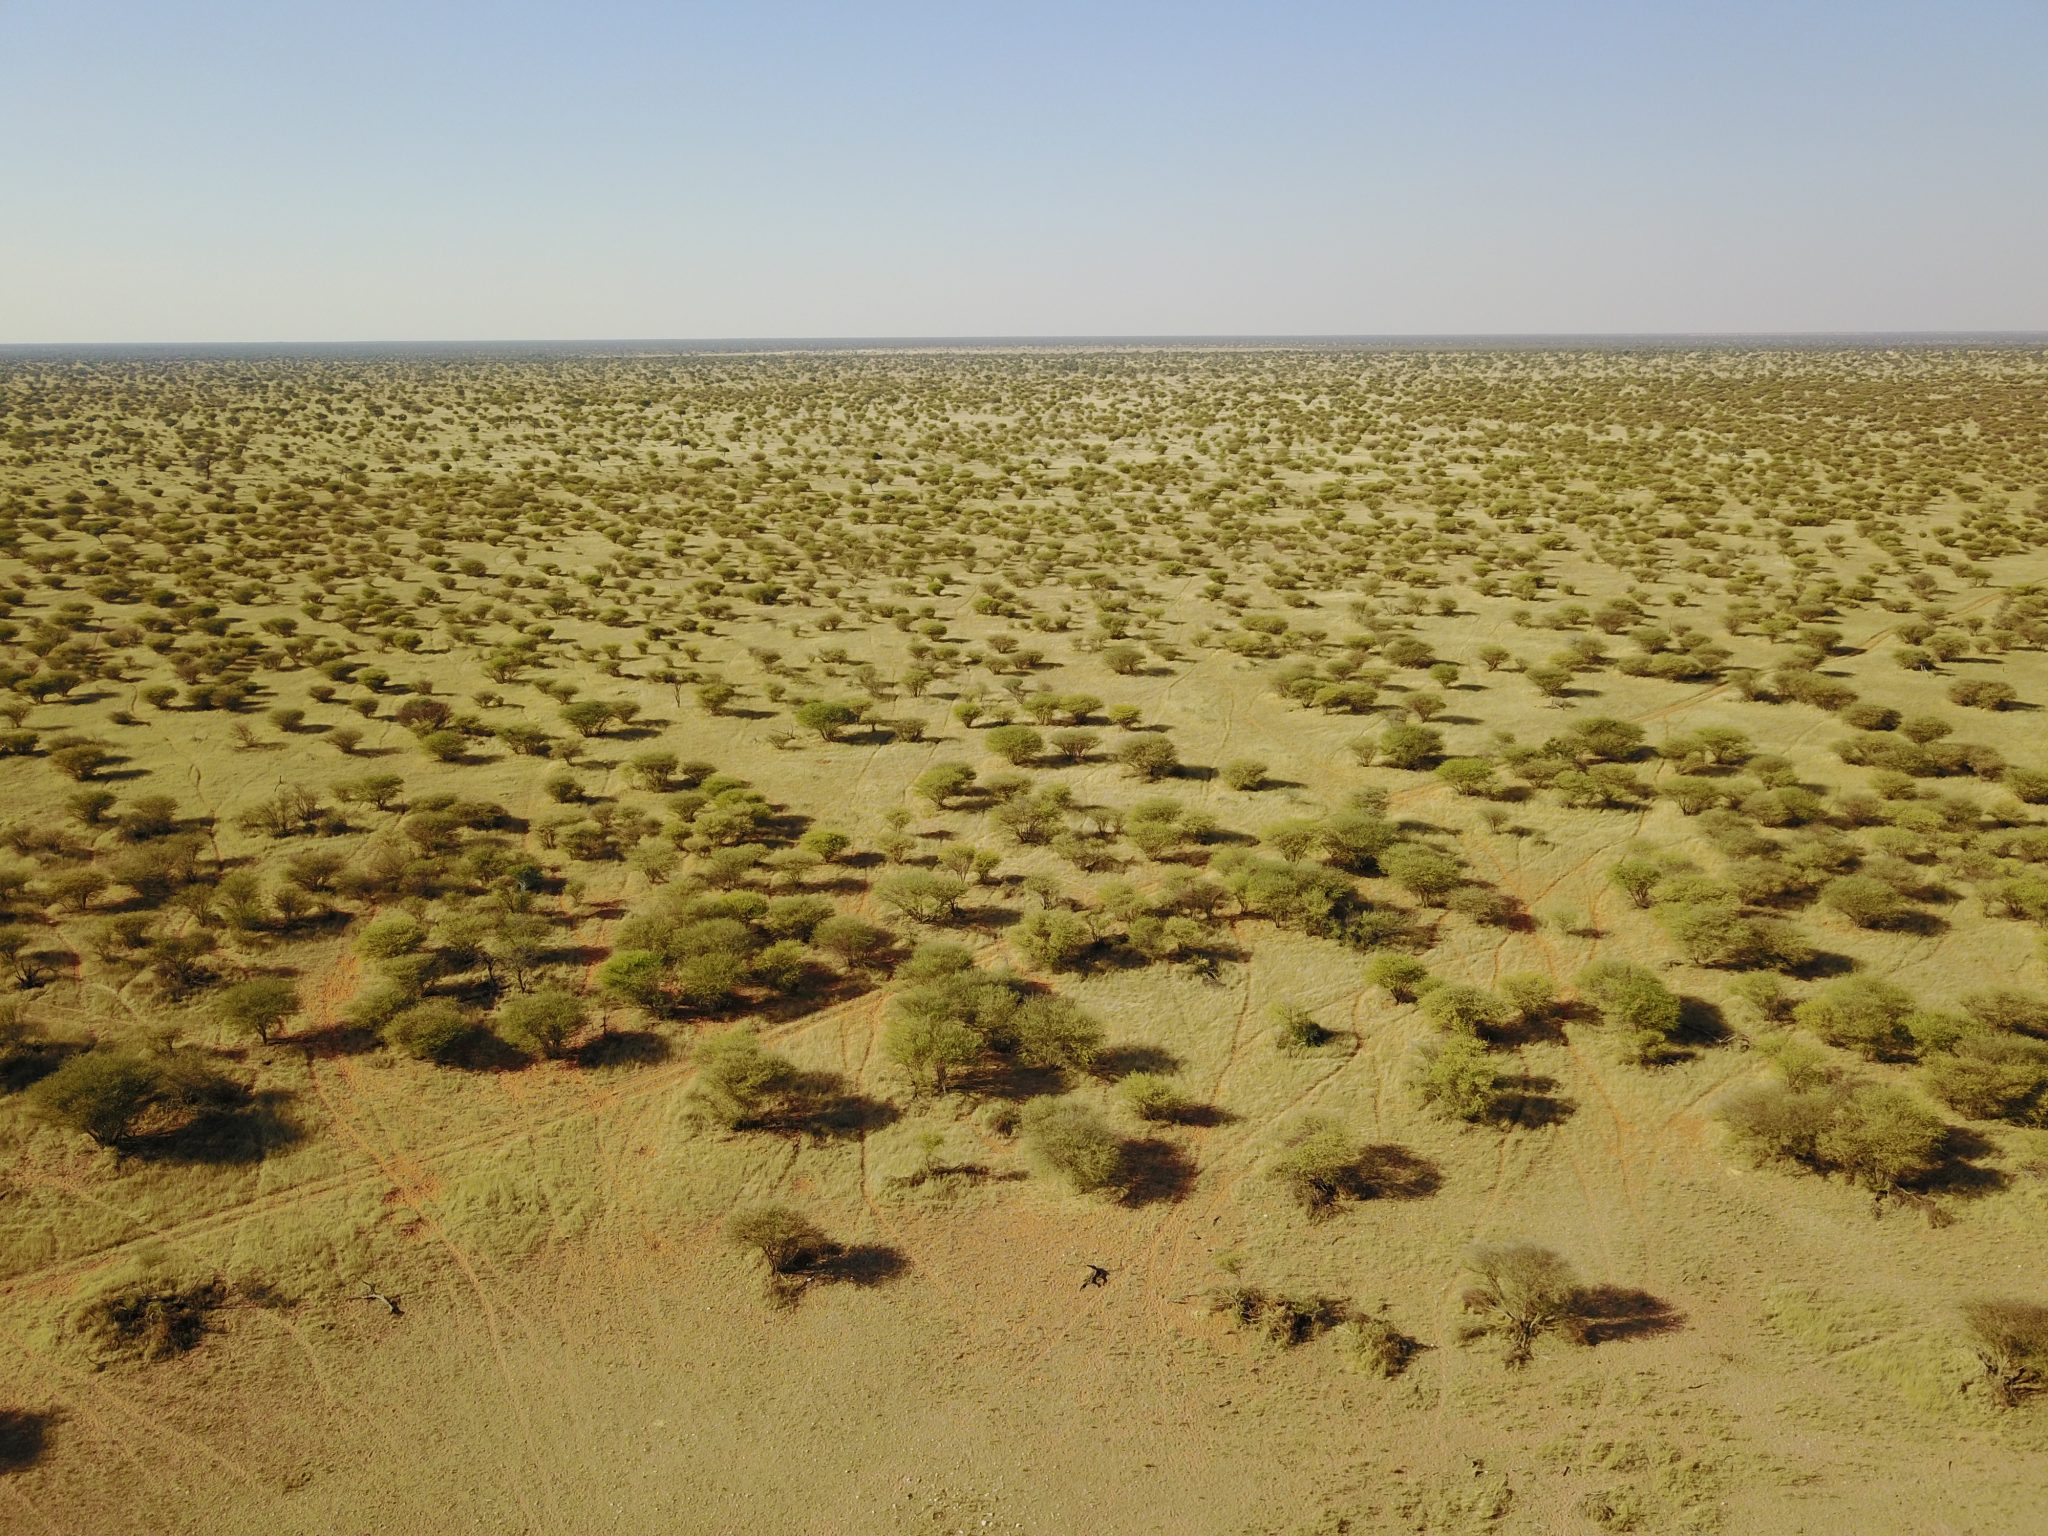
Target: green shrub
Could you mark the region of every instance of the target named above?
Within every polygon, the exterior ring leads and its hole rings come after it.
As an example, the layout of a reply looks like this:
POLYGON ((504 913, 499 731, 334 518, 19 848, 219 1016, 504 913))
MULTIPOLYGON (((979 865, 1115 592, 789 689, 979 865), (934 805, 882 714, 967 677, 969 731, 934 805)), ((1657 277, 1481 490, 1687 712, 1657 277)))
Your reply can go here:
POLYGON ((826 1084, 819 1074, 806 1073, 785 1058, 764 1049, 752 1027, 737 1026, 702 1037, 694 1047, 693 1058, 699 1073, 691 1097, 719 1123, 731 1129, 771 1127, 801 1122, 812 1113, 826 1084))
POLYGON ((30 1090, 30 1103, 44 1118, 84 1134, 100 1146, 117 1147, 127 1140, 147 1113, 164 1100, 167 1090, 161 1063, 116 1048, 101 1047, 69 1058, 30 1090))
POLYGON ((882 960, 893 946, 895 936, 886 928, 849 914, 836 914, 821 921, 811 933, 811 942, 818 948, 836 957, 845 965, 856 968, 872 967, 882 960))
POLYGON ((1355 1368, 1383 1379, 1391 1379, 1399 1375, 1422 1349, 1422 1345, 1381 1316, 1355 1316, 1341 1327, 1342 1343, 1355 1368))
POLYGON ((1931 1093, 1965 1118, 2038 1125, 2048 1124, 2048 1042, 2017 1036, 1973 1032, 1957 1038, 1949 1052, 1929 1057, 1922 1073, 1931 1093))
POLYGON ((1365 977, 1370 984, 1380 988, 1397 1002, 1413 1002, 1431 975, 1424 963, 1411 955, 1388 953, 1375 956, 1365 967, 1365 977))
POLYGON ((1360 1167, 1363 1147, 1336 1122, 1314 1115, 1301 1122, 1289 1136, 1282 1150, 1267 1167, 1268 1175, 1313 1222, 1332 1215, 1342 1201, 1362 1195, 1360 1167))
POLYGON ((1101 1024, 1068 998, 1043 994, 1024 1000, 1009 1014, 1003 1034, 1019 1060, 1029 1066, 1078 1072, 1090 1069, 1104 1041, 1101 1024))
POLYGON ((1421 1102, 1451 1118, 1475 1123, 1496 1117, 1506 1096, 1506 1080, 1482 1042, 1472 1034, 1449 1034, 1439 1039, 1426 1041, 1418 1047, 1417 1064, 1410 1083, 1421 1102))
POLYGON ((1861 974, 1832 979, 1792 1011, 1797 1022, 1831 1044, 1855 1050, 1872 1060, 1909 1060, 1916 1054, 1916 1044, 1906 1023, 1916 1007, 1912 994, 1896 984, 1861 974))
POLYGON ((1478 1317, 1477 1331, 1497 1335, 1505 1344, 1507 1364, 1524 1365, 1532 1358, 1535 1344, 1546 1334, 1574 1332, 1581 1287, 1572 1266, 1556 1252, 1529 1243, 1480 1245, 1471 1250, 1465 1263, 1474 1280, 1463 1296, 1465 1309, 1478 1317))
POLYGON ((383 1036, 388 1045, 415 1059, 446 1061, 475 1033, 476 1023, 458 1004, 446 999, 430 999, 410 1006, 397 1013, 384 1025, 383 1036))
POLYGON ((1542 1019, 1557 1005, 1557 985, 1549 975, 1536 972, 1517 972, 1501 977, 1495 986, 1498 993, 1514 1009, 1523 1023, 1533 1023, 1542 1019))
POLYGON ((1842 876, 1829 881, 1821 889, 1819 898, 1822 904, 1839 913, 1861 928, 1886 929, 1901 926, 1913 917, 1915 908, 1883 880, 1867 875, 1842 876))
POLYGON ((1505 1029, 1516 1021, 1517 1011, 1511 1003, 1487 989, 1469 984, 1455 983, 1433 987, 1421 999, 1421 1010, 1433 1026, 1449 1035, 1477 1036, 1481 1031, 1505 1029))
POLYGON ((504 1002, 498 1016, 500 1031, 512 1043, 532 1053, 552 1058, 560 1055, 569 1040, 582 1029, 587 1014, 581 996, 560 987, 542 987, 531 993, 515 995, 504 1002))
POLYGON ((1086 918, 1067 909, 1047 907, 1028 912, 1010 930, 1011 941, 1034 963, 1051 970, 1078 969, 1096 943, 1096 933, 1086 918))
POLYGON ((1218 775, 1227 787, 1242 792, 1254 792, 1263 787, 1269 770, 1267 764, 1257 759, 1236 759, 1222 765, 1218 775))
POLYGON ((1013 724, 996 727, 985 734, 984 744, 991 753, 1015 765, 1022 765, 1038 758, 1045 749, 1045 738, 1036 730, 1028 726, 1013 724))
POLYGON ((1122 1143, 1111 1128, 1090 1106, 1070 1097, 1035 1099, 1025 1106, 1019 1118, 1021 1140, 1029 1153, 1049 1170, 1064 1178, 1077 1192, 1096 1192, 1113 1186, 1122 1170, 1122 1143))
POLYGON ((982 1036, 961 1019, 932 1011, 903 1009, 900 1004, 883 1028, 882 1050, 919 1088, 944 1094, 953 1075, 977 1061, 985 1050, 982 1036))
POLYGON ((1195 1107, 1192 1099, 1170 1078, 1161 1074, 1141 1072, 1129 1074, 1118 1082, 1118 1092, 1128 1108, 1141 1120, 1153 1123, 1173 1123, 1187 1118, 1195 1107))
POLYGON ((1631 1059, 1641 1062, 1655 1061, 1668 1052, 1683 1020, 1681 1001, 1650 969, 1628 962, 1599 962, 1582 970, 1575 979, 1578 990, 1595 1007, 1604 1023, 1624 1032, 1625 1048, 1631 1059))
POLYGON ((1443 753, 1443 738, 1440 731, 1428 726, 1412 724, 1396 724, 1386 729, 1375 743, 1378 760, 1389 767, 1401 770, 1416 770, 1429 765, 1443 753))
POLYGON ((296 984, 286 977, 257 977, 224 989, 215 1000, 215 1009, 222 1022, 237 1032, 252 1036, 260 1042, 269 1042, 281 1024, 299 1011, 300 1001, 296 984))
POLYGON ((2017 1033, 2048 1041, 2048 999, 2014 988, 1992 988, 1965 994, 1961 1001, 1964 1011, 1983 1027, 1996 1031, 2017 1033))
POLYGON ((1133 737, 1119 746, 1113 754, 1114 760, 1134 778, 1149 782, 1168 776, 1178 770, 1179 762, 1178 750, 1163 736, 1143 735, 1133 737))
POLYGON ((1960 1310, 1968 1341, 1979 1363, 1995 1404, 2011 1408, 2030 1398, 2048 1392, 2048 1306, 2007 1298, 1979 1298, 1964 1302, 1960 1310))
POLYGON ((1819 1173, 1838 1173, 1882 1195, 1925 1179, 1941 1165, 1948 1141, 1948 1127, 1941 1118, 1902 1090, 1890 1085, 1822 1079, 1801 1085, 1790 1082, 1756 1084, 1729 1094, 1719 1114, 1737 1140, 1761 1159, 1791 1161, 1819 1173))
POLYGON ((726 1235, 733 1245, 752 1251, 765 1263, 772 1277, 802 1274, 842 1253, 842 1246, 831 1239, 810 1218, 787 1206, 771 1204, 743 1207, 733 1212, 726 1222, 726 1235))
POLYGON ((379 915, 363 928, 356 941, 357 952, 366 959, 381 960, 415 952, 426 940, 426 929, 418 919, 405 911, 393 911, 379 915))
POLYGON ((1309 1011, 1295 1004, 1277 1003, 1269 1010, 1275 1042, 1282 1051, 1295 1052, 1317 1049, 1335 1039, 1334 1034, 1317 1020, 1309 1011))
POLYGON ((1388 877, 1418 899, 1428 904, 1436 905, 1465 882, 1461 862, 1451 854, 1419 844, 1399 843, 1388 848, 1379 856, 1378 863, 1388 877))

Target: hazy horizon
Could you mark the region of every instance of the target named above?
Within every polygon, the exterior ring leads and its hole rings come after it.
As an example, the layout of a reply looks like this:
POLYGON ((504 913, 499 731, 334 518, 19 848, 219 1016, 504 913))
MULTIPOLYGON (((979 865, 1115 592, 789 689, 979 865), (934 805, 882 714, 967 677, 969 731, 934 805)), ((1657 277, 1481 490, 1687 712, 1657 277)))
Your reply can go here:
POLYGON ((1100 350, 1308 349, 1378 351, 1438 350, 1829 349, 1948 347, 2032 348, 2048 346, 2048 330, 1925 331, 1503 333, 1231 335, 1135 334, 1009 336, 503 337, 223 340, 0 342, 0 360, 78 357, 112 360, 263 355, 302 356, 374 354, 545 353, 564 355, 625 356, 652 354, 897 351, 1100 350))
POLYGON ((380 0, 336 11, 204 0, 164 10, 116 0, 20 0, 0 9, 0 48, 16 64, 0 127, 17 151, 0 174, 11 229, 0 245, 0 341, 15 343, 392 343, 394 338, 1171 338, 1945 334, 2048 330, 2048 210, 2024 189, 2048 184, 2048 103, 2030 76, 2048 49, 2048 7, 2003 0, 1634 8, 1585 0, 1413 8, 1045 5, 1017 14, 915 4, 679 8, 648 3, 404 6, 380 0))

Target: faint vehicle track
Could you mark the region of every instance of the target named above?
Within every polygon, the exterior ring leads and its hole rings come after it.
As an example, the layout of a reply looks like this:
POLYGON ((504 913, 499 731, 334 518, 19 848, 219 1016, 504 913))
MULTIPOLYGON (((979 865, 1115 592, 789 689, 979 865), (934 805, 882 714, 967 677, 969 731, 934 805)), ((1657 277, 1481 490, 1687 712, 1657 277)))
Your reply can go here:
MULTIPOLYGON (((498 1304, 485 1286, 473 1257, 455 1241, 433 1207, 434 1184, 423 1166, 401 1153, 381 1151, 355 1121, 345 1114, 308 1059, 308 1081, 328 1111, 331 1123, 384 1173, 423 1226, 452 1259, 474 1295, 491 1348, 492 1357, 524 1445, 526 1465, 543 1471, 540 1486, 542 1500, 548 1507, 549 1525, 559 1526, 560 1513, 555 1502, 545 1449, 535 1430, 525 1396, 514 1379, 504 1346, 498 1304)), ((508 1468, 508 1482, 530 1526, 539 1521, 527 1480, 508 1468)), ((531 1325, 508 1305, 506 1309, 533 1339, 531 1325)), ((357 1097, 344 1069, 344 1083, 352 1099, 357 1097)))

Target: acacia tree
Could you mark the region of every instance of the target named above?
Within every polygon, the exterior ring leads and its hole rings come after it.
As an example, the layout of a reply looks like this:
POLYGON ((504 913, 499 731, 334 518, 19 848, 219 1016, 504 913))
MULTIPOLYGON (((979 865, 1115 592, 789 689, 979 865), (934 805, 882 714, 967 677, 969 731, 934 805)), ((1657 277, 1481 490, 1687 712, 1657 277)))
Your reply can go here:
POLYGON ((587 1011, 581 997, 561 987, 543 987, 507 999, 499 1012, 498 1025, 505 1037, 528 1051, 551 1058, 559 1056, 568 1042, 583 1028, 587 1011))
POLYGON ((84 1134, 101 1147, 118 1147, 129 1138, 144 1116, 165 1098, 167 1087, 161 1065, 136 1055, 102 1047, 70 1058, 31 1090, 34 1106, 49 1120, 84 1134))
POLYGON ((1504 1340, 1506 1364, 1516 1367, 1529 1363, 1538 1340, 1547 1334, 1566 1331, 1575 1323, 1580 1285, 1573 1267, 1555 1251, 1528 1243, 1474 1246, 1465 1263, 1474 1280, 1462 1297, 1466 1310, 1478 1316, 1478 1332, 1494 1334, 1504 1340))
POLYGON ((1977 1298, 1965 1302, 1960 1308, 1965 1330, 1995 1403, 2009 1408, 2048 1390, 2048 1306, 2007 1298, 1977 1298))
POLYGON ((261 1043, 269 1043, 281 1024, 299 1011, 300 1001, 297 985, 285 977, 256 977, 224 989, 217 997, 215 1007, 220 1020, 234 1031, 252 1036, 261 1043))
POLYGON ((1122 1142, 1094 1109, 1072 1098, 1036 1099, 1026 1106, 1020 1120, 1021 1138, 1032 1155, 1062 1177, 1078 1192, 1100 1191, 1114 1184, 1122 1167, 1122 1142))
POLYGON ((805 1282, 845 1251, 843 1245, 829 1237, 813 1220, 793 1208, 773 1203, 740 1208, 726 1222, 726 1236, 734 1246, 750 1251, 760 1259, 767 1270, 767 1292, 770 1300, 780 1305, 791 1305, 801 1294, 805 1282))

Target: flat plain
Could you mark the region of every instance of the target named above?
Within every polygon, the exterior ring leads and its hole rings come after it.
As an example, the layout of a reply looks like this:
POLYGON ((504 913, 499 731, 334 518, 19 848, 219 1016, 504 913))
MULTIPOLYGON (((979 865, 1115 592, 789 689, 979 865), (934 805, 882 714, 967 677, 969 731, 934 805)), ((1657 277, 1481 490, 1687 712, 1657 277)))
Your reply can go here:
POLYGON ((1648 347, 1414 352, 1279 347, 0 361, 0 962, 0 1526, 24 1532, 2048 1532, 2048 594, 2048 356, 2035 347, 1648 347))

